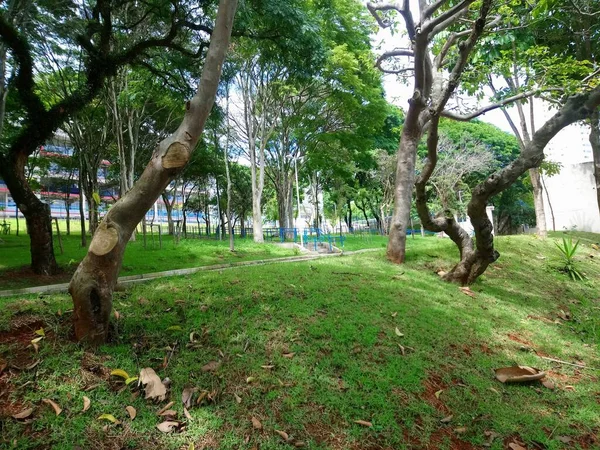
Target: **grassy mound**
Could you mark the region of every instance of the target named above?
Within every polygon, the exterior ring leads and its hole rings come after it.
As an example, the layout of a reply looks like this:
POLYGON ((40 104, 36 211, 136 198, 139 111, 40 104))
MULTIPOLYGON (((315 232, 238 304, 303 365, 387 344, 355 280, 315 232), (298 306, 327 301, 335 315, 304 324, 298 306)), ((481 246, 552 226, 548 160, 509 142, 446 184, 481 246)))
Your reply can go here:
POLYGON ((441 281, 436 272, 450 269, 458 254, 450 241, 432 238, 410 240, 408 263, 400 267, 387 263, 382 251, 299 263, 242 268, 155 281, 116 295, 115 341, 92 354, 70 340, 70 300, 66 295, 0 300, 0 367, 6 365, 0 377, 1 443, 6 448, 84 448, 91 449, 154 448, 176 449, 225 448, 400 449, 404 448, 471 449, 599 448, 600 422, 600 262, 600 253, 590 245, 600 239, 597 235, 584 235, 577 263, 588 279, 578 284, 559 271, 559 253, 553 243, 559 234, 545 241, 525 236, 499 238, 496 243, 502 257, 469 292, 441 281), (156 404, 145 399, 136 382, 125 385, 122 378, 109 373, 120 368, 133 377, 144 367, 153 367, 160 378, 170 380, 168 398, 156 404), (536 383, 505 386, 494 379, 493 369, 519 364, 544 369, 554 389, 536 383), (156 413, 171 400, 178 428, 167 435, 155 427, 168 418, 156 413), (181 398, 185 388, 196 389, 186 418, 181 398), (37 353, 30 342, 42 327, 45 333, 37 353), (10 416, 33 407, 30 417, 18 421, 10 416), (50 399, 63 409, 59 416, 43 399, 50 399), (125 409, 132 405, 138 413, 133 421, 125 409), (96 418, 110 413, 120 424, 96 418), (90 409, 82 412, 84 395, 91 400, 90 409))

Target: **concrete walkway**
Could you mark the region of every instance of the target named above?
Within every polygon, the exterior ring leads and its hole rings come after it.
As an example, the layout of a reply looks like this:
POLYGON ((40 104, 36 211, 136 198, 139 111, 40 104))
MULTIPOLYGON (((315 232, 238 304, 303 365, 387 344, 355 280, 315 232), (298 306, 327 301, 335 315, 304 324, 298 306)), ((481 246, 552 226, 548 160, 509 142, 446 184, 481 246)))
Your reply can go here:
MULTIPOLYGON (((338 257, 342 256, 382 250, 381 249, 364 249, 350 252, 336 253, 316 254, 312 253, 308 255, 240 262, 188 268, 121 277, 118 278, 118 285, 125 286, 166 277, 187 275, 205 271, 211 271, 258 265, 265 265, 269 264, 298 262, 330 257, 338 257)), ((57 284, 10 290, 6 290, 0 291, 0 297, 6 297, 20 295, 41 294, 64 293, 68 292, 68 283, 57 284)))

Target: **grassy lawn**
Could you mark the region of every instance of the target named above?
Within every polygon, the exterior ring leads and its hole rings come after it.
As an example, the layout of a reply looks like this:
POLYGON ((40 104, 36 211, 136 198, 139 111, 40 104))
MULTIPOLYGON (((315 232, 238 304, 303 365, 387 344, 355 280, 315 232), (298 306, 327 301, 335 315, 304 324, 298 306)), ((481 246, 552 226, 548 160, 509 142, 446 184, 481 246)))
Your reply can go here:
MULTIPOLYGON (((159 247, 158 235, 153 239, 148 235, 145 249, 141 236, 135 241, 128 244, 121 273, 123 276, 226 263, 291 256, 298 254, 292 249, 280 247, 270 242, 263 244, 256 244, 250 239, 236 239, 236 253, 231 253, 228 249, 228 240, 218 241, 214 239, 182 239, 176 244, 172 236, 163 236, 162 248, 159 247)), ((63 272, 53 278, 36 276, 29 270, 30 259, 29 248, 29 239, 22 228, 20 235, 16 236, 13 222, 12 234, 0 236, 3 242, 0 246, 0 289, 15 289, 33 286, 67 282, 81 260, 87 252, 87 248, 82 248, 80 244, 80 235, 76 233, 69 236, 61 234, 64 253, 60 254, 57 235, 54 243, 56 258, 63 272)), ((388 238, 384 236, 347 236, 344 247, 346 251, 368 248, 385 248, 388 238)))
MULTIPOLYGON (((251 239, 236 239, 236 249, 234 253, 229 252, 228 241, 218 241, 214 239, 182 239, 176 244, 171 236, 163 236, 162 248, 159 248, 157 236, 153 245, 149 236, 146 249, 141 239, 128 244, 121 272, 122 276, 201 266, 278 257, 291 256, 295 254, 293 250, 280 247, 269 243, 256 245, 251 239)), ((67 282, 80 261, 85 255, 88 249, 80 247, 80 235, 62 236, 64 252, 61 256, 55 236, 55 252, 57 260, 64 273, 52 278, 35 276, 27 269, 30 263, 29 246, 29 239, 27 235, 1 236, 4 242, 0 247, 0 289, 9 289, 57 283, 67 282)))
POLYGON ((590 234, 583 243, 577 261, 588 280, 578 284, 556 269, 560 264, 553 239, 542 241, 524 235, 497 239, 501 259, 472 287, 474 297, 438 279, 437 270, 448 270, 458 255, 449 240, 432 238, 410 240, 407 264, 397 267, 386 262, 383 251, 296 263, 242 268, 153 281, 115 295, 117 338, 92 354, 70 340, 70 298, 64 295, 0 299, 0 365, 8 365, 0 377, 0 447, 26 449, 134 449, 281 449, 299 447, 315 449, 525 449, 600 448, 600 355, 600 253, 590 246, 600 238, 590 234), (144 367, 153 367, 160 378, 171 380, 167 399, 157 404, 144 400, 133 383, 127 387, 109 371, 121 368, 134 377, 144 367), (539 384, 503 385, 494 379, 493 369, 518 364, 544 369, 556 388, 550 389, 539 384), (155 426, 166 419, 155 414, 171 400, 183 429, 164 435, 155 426), (181 397, 184 388, 198 388, 186 419, 181 397), (41 326, 46 334, 36 353, 29 343, 41 326), (20 422, 10 416, 32 406, 30 419, 20 422), (41 399, 51 399, 64 409, 59 416, 41 399), (122 423, 116 425, 96 418, 109 413, 122 423), (586 369, 550 361, 543 357, 584 365, 586 369), (138 416, 131 421, 124 407, 132 405, 138 416), (83 395, 91 400, 90 410, 83 412, 83 395), (207 371, 205 365, 213 360, 219 363, 207 371), (288 443, 275 430, 287 432, 288 443), (372 426, 358 425, 357 420, 370 422, 372 426))

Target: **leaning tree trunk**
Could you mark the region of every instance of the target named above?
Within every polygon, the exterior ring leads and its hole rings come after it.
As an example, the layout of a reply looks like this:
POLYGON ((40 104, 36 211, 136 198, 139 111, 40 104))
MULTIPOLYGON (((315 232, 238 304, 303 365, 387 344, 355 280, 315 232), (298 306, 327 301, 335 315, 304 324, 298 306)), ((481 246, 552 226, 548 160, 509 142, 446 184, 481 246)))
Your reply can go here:
POLYGON ((467 257, 463 256, 460 262, 445 278, 466 285, 473 283, 500 255, 494 248, 493 227, 485 212, 489 199, 509 187, 522 175, 528 170, 539 166, 544 158, 543 150, 549 141, 561 130, 567 126, 580 120, 590 117, 600 104, 600 86, 589 93, 572 96, 565 103, 563 107, 538 130, 524 147, 518 158, 501 170, 491 175, 472 190, 472 197, 468 206, 468 214, 474 228, 476 248, 467 257))
POLYGON ((95 233, 86 256, 77 269, 70 283, 69 290, 74 302, 74 321, 75 335, 78 340, 93 344, 99 344, 105 342, 108 336, 110 315, 112 310, 112 295, 122 263, 123 256, 126 246, 135 227, 167 186, 184 168, 202 133, 204 125, 213 105, 220 78, 222 66, 229 43, 236 8, 238 0, 220 0, 216 21, 197 92, 191 101, 187 101, 185 115, 181 124, 173 134, 159 143, 142 175, 132 189, 119 199, 109 211, 95 233))
POLYGON ((594 168, 594 175, 598 208, 600 213, 600 111, 595 111, 590 118, 591 132, 590 130, 589 140, 592 148, 594 168))
POLYGON ((0 173, 19 209, 25 217, 30 238, 31 266, 34 273, 41 275, 54 275, 58 270, 53 248, 52 231, 52 225, 49 206, 38 199, 27 182, 24 170, 28 157, 26 152, 11 153, 6 158, 7 165, 0 165, 0 173))

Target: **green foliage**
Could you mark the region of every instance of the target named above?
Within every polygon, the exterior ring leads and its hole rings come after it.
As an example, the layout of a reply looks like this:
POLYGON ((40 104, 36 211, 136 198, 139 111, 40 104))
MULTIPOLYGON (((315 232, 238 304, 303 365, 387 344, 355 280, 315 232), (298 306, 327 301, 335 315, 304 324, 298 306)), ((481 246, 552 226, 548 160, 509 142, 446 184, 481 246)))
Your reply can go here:
POLYGON ((570 236, 567 240, 564 236, 562 239, 562 245, 556 242, 555 244, 559 250, 565 266, 561 269, 565 272, 570 276, 573 281, 584 281, 584 275, 580 272, 575 263, 575 255, 580 242, 578 239, 574 245, 570 236))

